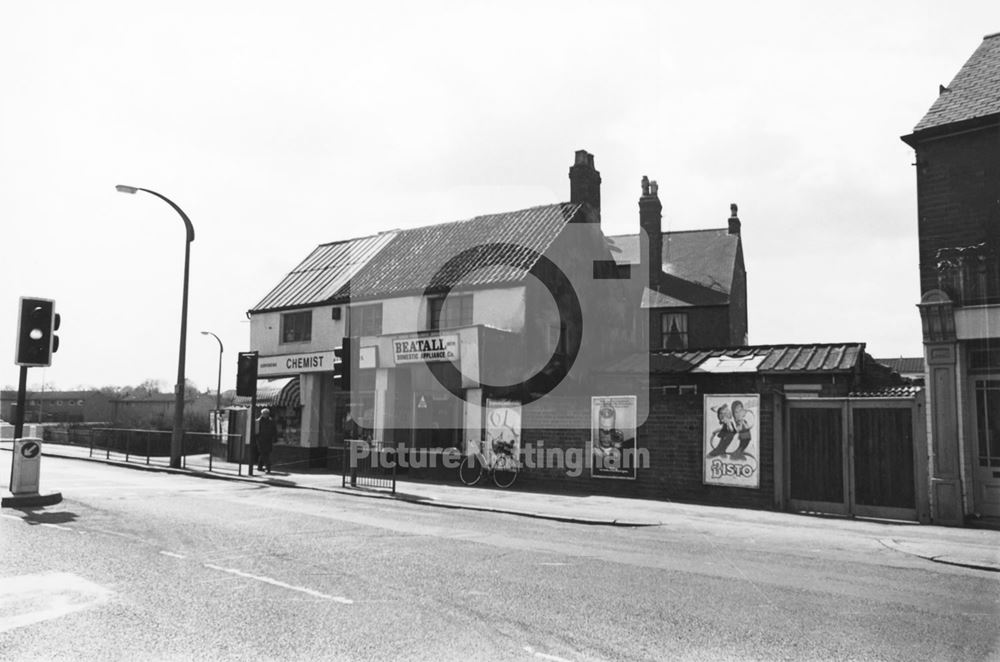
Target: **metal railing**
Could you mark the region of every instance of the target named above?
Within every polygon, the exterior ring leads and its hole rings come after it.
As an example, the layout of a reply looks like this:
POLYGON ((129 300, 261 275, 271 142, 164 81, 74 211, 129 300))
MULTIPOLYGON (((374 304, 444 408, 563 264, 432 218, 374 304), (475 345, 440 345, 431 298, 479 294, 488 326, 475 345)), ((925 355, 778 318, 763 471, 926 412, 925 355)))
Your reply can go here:
MULTIPOLYGON (((125 428, 92 427, 68 430, 67 440, 68 444, 89 446, 89 457, 104 455, 105 459, 140 463, 153 466, 169 466, 170 454, 171 431, 125 428)), ((181 451, 182 467, 221 473, 243 474, 243 465, 248 460, 244 456, 246 452, 241 435, 233 434, 227 435, 185 431, 182 438, 181 451)))
POLYGON ((380 441, 352 440, 345 440, 343 452, 342 487, 346 487, 349 481, 351 487, 364 487, 388 489, 394 494, 396 489, 396 475, 397 461, 395 448, 380 441))

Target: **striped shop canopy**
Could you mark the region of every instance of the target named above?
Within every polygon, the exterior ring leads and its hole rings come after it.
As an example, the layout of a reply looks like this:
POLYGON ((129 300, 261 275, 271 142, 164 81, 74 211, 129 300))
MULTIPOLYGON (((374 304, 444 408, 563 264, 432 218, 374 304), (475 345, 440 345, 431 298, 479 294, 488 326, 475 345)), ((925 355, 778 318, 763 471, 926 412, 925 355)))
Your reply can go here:
MULTIPOLYGON (((257 381, 257 405, 271 407, 301 407, 299 378, 295 376, 275 379, 262 379, 257 381)), ((234 404, 247 406, 251 405, 251 398, 246 396, 240 396, 234 399, 234 404)))

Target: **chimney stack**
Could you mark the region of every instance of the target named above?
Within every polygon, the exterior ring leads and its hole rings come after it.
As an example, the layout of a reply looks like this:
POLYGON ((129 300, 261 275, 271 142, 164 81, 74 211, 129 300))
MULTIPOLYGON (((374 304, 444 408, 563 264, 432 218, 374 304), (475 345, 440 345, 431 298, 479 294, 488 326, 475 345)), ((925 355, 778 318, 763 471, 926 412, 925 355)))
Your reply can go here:
POLYGON ((571 185, 570 200, 573 203, 588 204, 596 213, 596 217, 591 219, 599 223, 601 210, 600 197, 600 190, 601 180, 600 173, 594 168, 594 156, 583 149, 575 152, 575 163, 569 170, 569 177, 571 185))
POLYGON ((728 222, 728 233, 732 235, 739 235, 741 230, 741 222, 737 214, 738 208, 736 203, 731 203, 730 207, 731 213, 728 222))
POLYGON ((658 184, 654 181, 650 182, 647 176, 643 176, 641 182, 642 194, 639 200, 640 232, 640 258, 647 255, 648 283, 649 287, 655 289, 659 282, 662 271, 662 247, 663 243, 661 218, 662 206, 658 197, 658 184))

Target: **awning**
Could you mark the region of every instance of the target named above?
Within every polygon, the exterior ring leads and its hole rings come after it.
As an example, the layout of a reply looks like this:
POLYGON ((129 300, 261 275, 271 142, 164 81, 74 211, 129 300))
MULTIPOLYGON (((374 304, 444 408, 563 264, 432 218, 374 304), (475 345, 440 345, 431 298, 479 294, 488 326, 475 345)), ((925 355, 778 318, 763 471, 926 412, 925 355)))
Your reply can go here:
MULTIPOLYGON (((272 407, 296 407, 301 406, 299 378, 295 376, 282 378, 257 380, 257 405, 272 407)), ((235 399, 234 404, 249 406, 252 398, 245 396, 240 396, 235 399)))

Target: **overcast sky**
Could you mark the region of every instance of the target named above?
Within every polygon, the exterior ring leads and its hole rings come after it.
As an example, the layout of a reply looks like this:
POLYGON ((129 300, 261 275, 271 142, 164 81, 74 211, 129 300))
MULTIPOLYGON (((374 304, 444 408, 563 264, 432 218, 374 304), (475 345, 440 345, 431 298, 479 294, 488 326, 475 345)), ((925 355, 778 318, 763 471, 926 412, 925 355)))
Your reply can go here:
POLYGON ((201 389, 215 387, 219 346, 199 330, 212 330, 224 341, 223 389, 234 386, 236 352, 250 348, 246 312, 318 243, 569 199, 568 171, 575 149, 592 151, 602 176, 603 223, 608 234, 636 232, 641 175, 658 180, 666 230, 725 227, 731 201, 739 204, 748 273, 750 343, 861 341, 877 356, 921 355, 913 151, 901 142, 987 33, 1000 31, 1000 6, 995 2, 680 3, 618 2, 223 3, 197 2, 6 2, 0 12, 0 206, 3 258, 0 310, 0 384, 17 385, 13 359, 18 296, 54 298, 62 315, 61 346, 50 369, 31 369, 28 384, 65 389, 161 380, 169 390, 176 376, 184 242, 183 222, 167 205, 150 196, 117 194, 117 183, 154 189, 176 201, 193 220, 187 374, 201 389))

